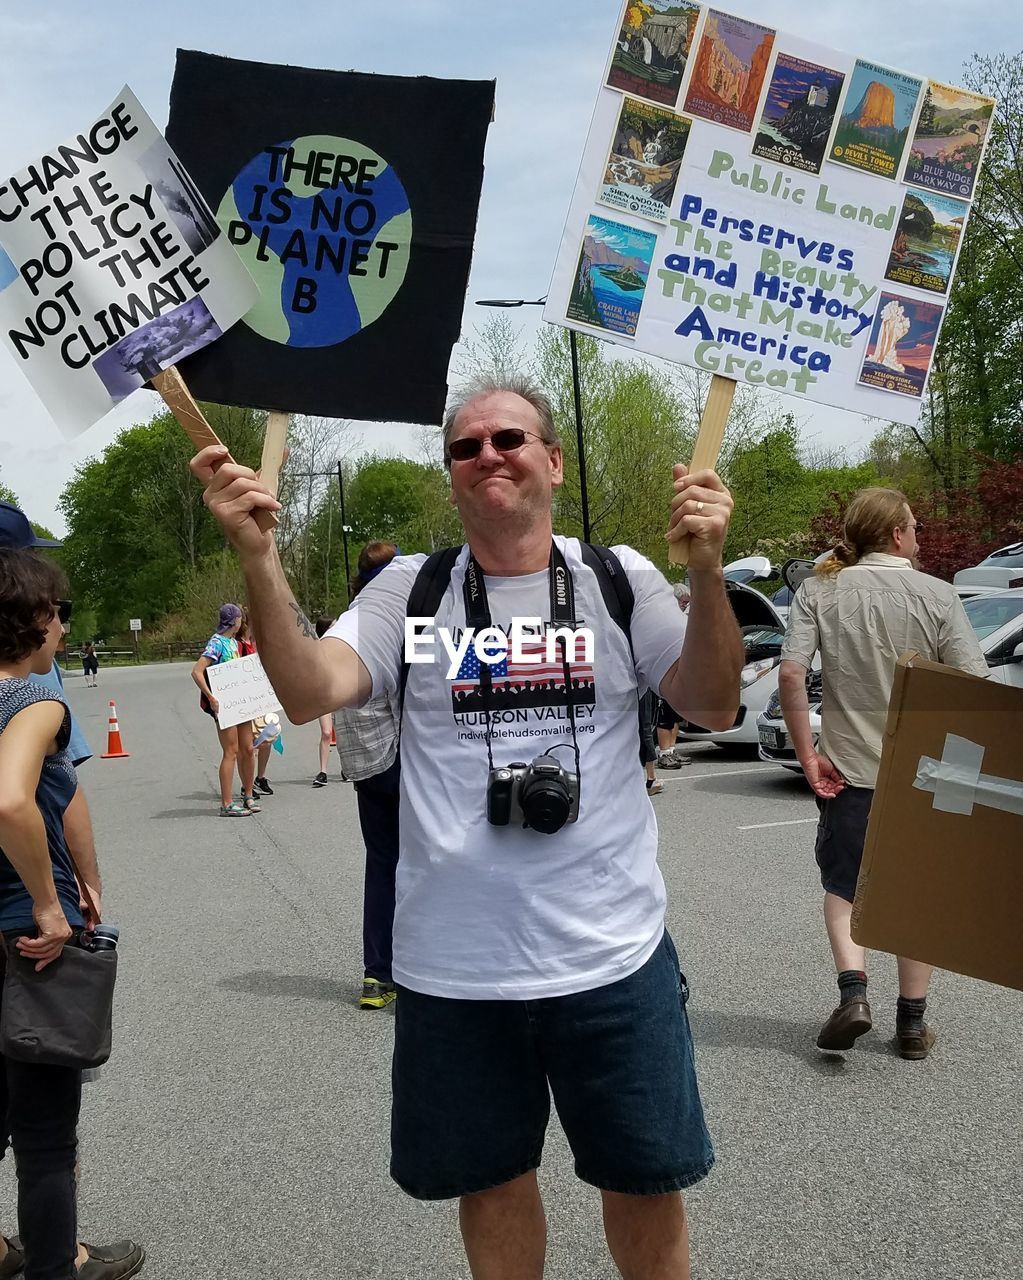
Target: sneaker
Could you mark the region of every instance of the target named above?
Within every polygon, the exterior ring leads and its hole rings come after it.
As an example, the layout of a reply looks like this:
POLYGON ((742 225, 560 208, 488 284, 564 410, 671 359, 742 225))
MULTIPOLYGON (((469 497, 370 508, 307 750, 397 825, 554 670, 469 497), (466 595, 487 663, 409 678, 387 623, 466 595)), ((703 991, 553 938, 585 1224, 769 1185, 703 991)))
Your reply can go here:
POLYGON ((315 777, 312 784, 315 787, 322 787, 326 785, 328 781, 327 775, 323 772, 319 772, 315 777))
POLYGON ((359 1001, 359 1008, 364 1009, 383 1009, 396 999, 397 994, 394 984, 381 982, 368 975, 363 978, 362 991, 359 1001))
POLYGON ((647 794, 652 796, 663 792, 663 783, 656 779, 654 780, 648 780, 646 783, 647 794))
POLYGON ((261 807, 256 798, 255 794, 247 796, 243 794, 242 799, 242 803, 246 811, 250 813, 257 813, 261 812, 261 807))
POLYGON ((670 770, 678 770, 683 767, 681 759, 669 753, 666 753, 659 756, 656 761, 656 767, 661 769, 670 770))
POLYGON ((82 1241, 82 1246, 88 1254, 87 1260, 75 1273, 78 1280, 127 1280, 141 1269, 146 1259, 145 1249, 131 1240, 124 1240, 105 1246, 91 1245, 82 1241))
POLYGON ((254 792, 266 796, 272 796, 274 792, 266 777, 256 777, 254 780, 254 792))
POLYGON ((220 810, 220 816, 226 817, 249 816, 251 811, 248 807, 237 801, 233 801, 228 805, 221 805, 220 810))

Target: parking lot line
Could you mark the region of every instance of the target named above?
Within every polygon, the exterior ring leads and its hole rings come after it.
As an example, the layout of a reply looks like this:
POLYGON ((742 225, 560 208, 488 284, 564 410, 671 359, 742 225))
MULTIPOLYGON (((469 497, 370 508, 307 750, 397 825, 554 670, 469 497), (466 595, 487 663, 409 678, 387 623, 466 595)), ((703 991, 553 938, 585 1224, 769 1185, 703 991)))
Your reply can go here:
POLYGON ((800 825, 818 822, 817 816, 805 819, 780 821, 757 824, 738 826, 736 830, 744 831, 792 825, 800 825))
POLYGON ((676 777, 666 777, 662 774, 658 774, 659 779, 664 782, 670 782, 693 781, 708 778, 722 778, 760 772, 770 772, 777 767, 766 763, 759 766, 754 766, 743 769, 731 771, 707 772, 694 774, 687 771, 676 777))

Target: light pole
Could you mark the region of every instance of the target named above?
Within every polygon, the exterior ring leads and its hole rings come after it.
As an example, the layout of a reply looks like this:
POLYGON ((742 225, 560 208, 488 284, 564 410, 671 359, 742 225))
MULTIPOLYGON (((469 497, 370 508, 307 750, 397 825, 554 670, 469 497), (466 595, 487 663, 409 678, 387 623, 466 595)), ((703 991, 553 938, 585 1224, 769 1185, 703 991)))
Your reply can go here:
POLYGON ((342 463, 339 459, 337 465, 337 476, 339 492, 343 549, 345 568, 345 585, 348 603, 351 604, 350 568, 349 559, 348 534, 351 528, 346 522, 344 487, 342 463))
MULTIPOLYGON (((570 345, 579 473, 583 532, 584 541, 590 542, 590 526, 586 474, 586 468, 577 341, 576 330, 569 328, 570 345)), ((512 308, 524 306, 541 306, 546 304, 546 297, 534 300, 512 299, 495 299, 477 300, 476 305, 489 307, 512 308)))

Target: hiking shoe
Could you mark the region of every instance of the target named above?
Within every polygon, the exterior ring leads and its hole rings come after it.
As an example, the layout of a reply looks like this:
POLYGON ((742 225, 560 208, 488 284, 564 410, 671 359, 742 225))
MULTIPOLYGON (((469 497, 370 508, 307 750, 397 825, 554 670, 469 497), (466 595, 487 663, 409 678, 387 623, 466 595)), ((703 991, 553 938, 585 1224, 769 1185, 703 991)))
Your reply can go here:
POLYGON ((248 807, 237 801, 233 801, 227 805, 221 805, 220 810, 220 816, 225 817, 249 816, 252 811, 248 807))
POLYGON ((657 768, 669 770, 678 770, 683 767, 681 759, 669 753, 665 753, 657 758, 656 763, 657 768))
POLYGON ((817 1046, 824 1051, 844 1051, 852 1048, 857 1038, 871 1029, 872 1022, 869 1004, 864 1000, 851 1000, 836 1008, 823 1027, 817 1039, 817 1046))
POLYGON ((326 785, 328 781, 327 775, 323 772, 319 772, 315 777, 312 784, 315 787, 322 787, 326 785))
POLYGON ((88 1259, 76 1272, 77 1280, 127 1280, 141 1269, 146 1259, 145 1249, 131 1240, 124 1240, 105 1246, 92 1245, 82 1241, 82 1246, 88 1254, 88 1259))
POLYGON ((261 807, 256 798, 255 794, 247 796, 243 794, 242 799, 242 803, 245 809, 250 813, 257 813, 261 812, 261 807))
POLYGON ((256 777, 254 780, 254 792, 266 796, 272 796, 274 792, 266 777, 256 777))
POLYGON ((367 974, 363 981, 359 1005, 360 1009, 381 1009, 392 1003, 396 998, 397 993, 393 983, 380 982, 367 974))
POLYGON ((7 1247, 7 1252, 3 1260, 0 1264, 0 1280, 10 1280, 23 1270, 25 1260, 19 1237, 13 1239, 4 1237, 7 1247))

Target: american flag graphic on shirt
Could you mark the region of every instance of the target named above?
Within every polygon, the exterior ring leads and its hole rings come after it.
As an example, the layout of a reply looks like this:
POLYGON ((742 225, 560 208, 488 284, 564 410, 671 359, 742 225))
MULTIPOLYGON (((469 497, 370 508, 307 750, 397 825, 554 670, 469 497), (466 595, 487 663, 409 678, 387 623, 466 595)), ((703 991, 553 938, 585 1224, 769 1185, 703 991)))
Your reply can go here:
MULTIPOLYGON (((548 662, 545 637, 538 636, 521 641, 522 662, 513 658, 509 644, 498 661, 488 664, 481 662, 474 645, 470 645, 452 684, 452 704, 455 712, 484 710, 484 700, 480 690, 481 672, 489 664, 491 677, 491 692, 486 702, 493 711, 522 707, 553 706, 567 705, 569 697, 565 682, 565 670, 562 661, 548 662)), ((595 694, 593 665, 579 659, 568 664, 572 683, 570 694, 573 705, 595 704, 595 694)), ((582 637, 576 639, 576 654, 582 660, 584 651, 582 637)))

